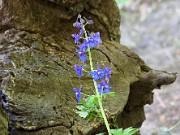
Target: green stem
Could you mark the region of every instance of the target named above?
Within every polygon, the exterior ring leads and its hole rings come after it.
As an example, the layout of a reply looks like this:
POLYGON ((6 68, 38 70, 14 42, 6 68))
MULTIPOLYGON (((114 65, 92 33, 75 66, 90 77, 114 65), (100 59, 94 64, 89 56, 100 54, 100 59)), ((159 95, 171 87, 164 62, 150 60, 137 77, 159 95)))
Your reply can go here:
MULTIPOLYGON (((107 119, 103 108, 102 102, 102 98, 101 98, 99 93, 98 90, 97 86, 97 82, 93 80, 94 85, 96 94, 98 101, 101 113, 104 120, 105 125, 107 129, 109 135, 112 135, 110 131, 110 127, 107 119)), ((89 45, 88 46, 88 53, 90 64, 91 71, 94 71, 93 66, 92 56, 91 53, 89 45)), ((84 27, 83 28, 83 29, 85 33, 85 39, 88 40, 87 32, 86 31, 84 27)))

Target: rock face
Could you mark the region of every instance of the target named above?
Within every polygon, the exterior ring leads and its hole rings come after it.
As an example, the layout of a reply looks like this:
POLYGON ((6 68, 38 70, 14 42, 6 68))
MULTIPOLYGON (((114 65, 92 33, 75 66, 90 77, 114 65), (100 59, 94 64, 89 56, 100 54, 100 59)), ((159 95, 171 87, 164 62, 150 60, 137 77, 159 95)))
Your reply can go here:
POLYGON ((105 127, 96 121, 87 121, 81 118, 74 113, 76 102, 75 96, 72 88, 83 84, 83 93, 91 93, 93 86, 92 79, 86 74, 80 81, 75 74, 74 65, 78 63, 78 57, 75 51, 76 46, 73 44, 72 33, 77 33, 76 29, 71 26, 75 22, 77 15, 80 13, 87 18, 93 20, 94 24, 88 27, 88 31, 100 31, 103 43, 99 48, 92 49, 94 63, 101 65, 111 66, 113 70, 110 83, 112 87, 112 91, 116 92, 116 97, 111 98, 103 102, 108 114, 112 126, 117 125, 124 128, 129 126, 140 127, 145 118, 143 109, 143 105, 152 103, 153 99, 153 95, 152 90, 165 84, 169 84, 175 81, 177 75, 161 71, 157 71, 152 69, 145 64, 141 58, 126 47, 119 43, 120 37, 119 28, 120 18, 118 9, 114 0, 105 0, 107 1, 95 0, 43 0, 2 0, 0 16, 0 81, 1 85, 0 90, 1 95, 0 120, 0 134, 5 135, 37 135, 93 135, 100 132, 105 131, 105 127))

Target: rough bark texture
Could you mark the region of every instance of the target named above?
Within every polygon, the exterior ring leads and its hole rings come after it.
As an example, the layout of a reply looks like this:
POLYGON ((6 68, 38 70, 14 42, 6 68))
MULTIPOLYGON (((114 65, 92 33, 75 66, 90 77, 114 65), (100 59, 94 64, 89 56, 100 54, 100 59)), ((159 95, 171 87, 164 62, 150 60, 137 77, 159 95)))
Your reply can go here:
POLYGON ((88 31, 99 31, 103 40, 103 44, 98 48, 92 50, 94 63, 99 62, 99 65, 111 66, 113 70, 110 83, 112 87, 112 91, 116 92, 116 97, 111 98, 103 102, 106 109, 112 125, 117 125, 124 128, 129 126, 140 127, 145 118, 143 109, 144 105, 152 103, 153 99, 153 95, 152 90, 165 84, 169 84, 175 81, 177 75, 161 71, 156 71, 147 66, 141 58, 126 47, 119 43, 120 37, 119 28, 120 18, 119 11, 114 0, 41 0, 2 0, 0 8, 0 65, 1 101, 2 107, 0 107, 0 134, 6 135, 10 132, 13 135, 93 135, 100 132, 105 131, 105 127, 96 121, 86 121, 75 114, 73 110, 76 104, 75 96, 72 88, 83 84, 83 93, 91 93, 93 88, 92 79, 86 74, 80 81, 76 76, 74 70, 74 64, 78 64, 78 57, 74 50, 76 48, 71 37, 71 33, 77 33, 76 29, 71 26, 75 22, 77 15, 80 13, 87 18, 93 20, 94 24, 88 27, 88 31), (8 122, 11 127, 8 129, 8 122))

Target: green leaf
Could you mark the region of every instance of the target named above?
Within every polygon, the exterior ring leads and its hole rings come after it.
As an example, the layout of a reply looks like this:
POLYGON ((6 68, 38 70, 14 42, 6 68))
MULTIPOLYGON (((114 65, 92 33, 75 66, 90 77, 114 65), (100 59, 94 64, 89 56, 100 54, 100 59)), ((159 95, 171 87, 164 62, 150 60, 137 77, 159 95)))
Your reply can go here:
POLYGON ((124 130, 122 135, 132 135, 138 132, 140 130, 138 128, 134 128, 130 127, 128 128, 127 128, 124 130))
POLYGON ((89 115, 89 113, 85 111, 76 111, 76 112, 80 117, 85 118, 89 115))
POLYGON ((82 99, 80 99, 80 104, 84 104, 84 100, 82 99))
POLYGON ((110 92, 108 93, 107 94, 107 95, 112 97, 116 96, 116 93, 114 92, 110 92))
POLYGON ((93 96, 89 96, 85 101, 85 106, 91 108, 89 107, 97 106, 98 105, 98 101, 96 96, 92 95, 93 96))
POLYGON ((91 106, 93 104, 94 100, 94 96, 89 96, 85 101, 85 106, 91 106))
POLYGON ((139 131, 139 129, 137 128, 133 128, 131 127, 123 130, 122 128, 118 129, 111 129, 111 133, 114 135, 132 135, 139 131))
POLYGON ((111 96, 112 97, 116 96, 115 92, 111 92, 107 93, 103 93, 102 97, 103 97, 105 100, 107 96, 111 96))
POLYGON ((123 129, 121 128, 119 129, 112 129, 110 130, 113 135, 123 135, 122 132, 123 134, 123 129))
POLYGON ((81 111, 84 110, 85 107, 83 105, 79 105, 75 107, 77 108, 77 109, 81 111))

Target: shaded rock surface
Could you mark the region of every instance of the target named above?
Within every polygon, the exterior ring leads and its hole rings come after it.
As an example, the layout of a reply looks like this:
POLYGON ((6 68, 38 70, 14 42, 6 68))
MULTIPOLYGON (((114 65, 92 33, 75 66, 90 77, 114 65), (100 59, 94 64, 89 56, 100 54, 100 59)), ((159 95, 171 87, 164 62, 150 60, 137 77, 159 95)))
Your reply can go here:
MULTIPOLYGON (((70 35, 78 32, 71 26, 76 19, 78 12, 87 18, 94 20, 94 24, 86 28, 90 31, 100 31, 104 43, 98 48, 94 48, 92 51, 94 63, 101 66, 105 65, 113 68, 110 84, 112 87, 112 91, 116 92, 116 97, 103 101, 109 120, 113 127, 117 125, 124 128, 129 126, 140 127, 145 118, 143 109, 144 105, 152 102, 152 90, 165 84, 169 84, 175 81, 177 75, 161 71, 156 71, 147 66, 141 58, 126 47, 119 43, 120 37, 119 28, 120 18, 118 8, 113 0, 101 1, 96 1, 92 0, 88 1, 73 0, 75 1, 31 0, 24 1, 22 0, 15 0, 12 2, 8 0, 2 0, 0 16, 0 68, 1 86, 0 90, 2 107, 0 113, 0 120, 3 120, 0 124, 0 133, 5 135, 9 132, 13 135, 66 135, 92 135, 101 132, 106 131, 104 126, 99 121, 87 121, 81 118, 74 113, 76 102, 75 96, 72 90, 73 86, 77 88, 83 83, 83 93, 91 94, 93 87, 92 79, 84 73, 84 77, 79 80, 75 74, 73 65, 78 63, 78 57, 74 50, 76 48, 70 35), (8 122, 10 126, 10 130, 8 131, 8 122), (107 10, 108 7, 113 10, 107 10)), ((88 64, 84 66, 88 71, 88 64)))

